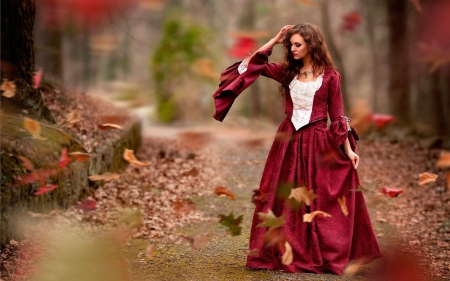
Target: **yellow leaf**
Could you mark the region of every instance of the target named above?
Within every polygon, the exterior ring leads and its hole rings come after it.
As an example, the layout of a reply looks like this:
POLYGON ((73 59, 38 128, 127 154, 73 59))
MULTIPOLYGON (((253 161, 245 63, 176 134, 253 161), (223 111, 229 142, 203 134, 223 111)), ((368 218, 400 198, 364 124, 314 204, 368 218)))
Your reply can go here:
POLYGON ((134 154, 133 150, 125 149, 123 156, 123 158, 131 164, 138 166, 147 166, 151 164, 152 163, 148 161, 146 162, 142 162, 136 159, 135 155, 134 154))
POLYGON ((109 182, 108 181, 120 178, 120 175, 118 174, 104 173, 106 174, 98 175, 97 174, 95 175, 89 176, 89 180, 93 181, 104 180, 105 182, 109 182))
POLYGON ((6 97, 7 98, 11 98, 15 96, 16 92, 16 86, 14 82, 12 81, 8 81, 7 79, 3 79, 3 81, 0 87, 0 90, 3 91, 2 96, 6 97))
POLYGON ((81 113, 79 111, 75 110, 71 112, 70 112, 67 117, 66 121, 70 126, 74 126, 73 125, 81 120, 81 113))
POLYGON ((442 151, 440 157, 440 158, 436 164, 437 167, 440 168, 446 168, 450 167, 450 152, 446 151, 442 151))
POLYGON ((72 152, 68 154, 76 159, 75 160, 75 161, 80 162, 84 162, 90 159, 91 157, 91 155, 87 153, 79 152, 72 152))
POLYGON ((310 190, 309 190, 305 187, 299 187, 291 190, 291 195, 290 193, 289 198, 293 198, 300 203, 304 201, 306 205, 311 206, 312 202, 317 196, 312 189, 310 190))
POLYGON ((430 182, 435 182, 438 176, 438 175, 425 172, 427 173, 423 173, 419 174, 420 179, 419 181, 419 185, 423 185, 430 182))
POLYGON ((24 128, 35 138, 41 140, 46 140, 46 139, 41 137, 40 135, 41 129, 40 123, 32 119, 25 117, 24 120, 24 128))
POLYGON ((110 123, 106 123, 104 124, 100 124, 98 125, 100 129, 105 130, 113 129, 117 129, 122 130, 123 128, 122 126, 115 124, 110 123))
POLYGON ((318 215, 323 215, 325 217, 332 217, 331 215, 325 212, 321 211, 315 211, 312 213, 308 213, 304 214, 303 218, 303 222, 309 222, 311 223, 314 218, 318 215))
POLYGON ((286 250, 282 257, 282 264, 286 265, 287 266, 291 264, 293 260, 292 246, 291 248, 291 246, 286 240, 285 245, 286 250))
POLYGON ((232 200, 235 200, 235 196, 234 195, 231 191, 224 187, 220 186, 218 187, 216 187, 215 192, 216 195, 220 196, 224 195, 232 200))
POLYGON ((342 212, 345 216, 348 216, 348 211, 346 203, 346 199, 344 195, 342 198, 338 198, 338 201, 340 205, 342 212))

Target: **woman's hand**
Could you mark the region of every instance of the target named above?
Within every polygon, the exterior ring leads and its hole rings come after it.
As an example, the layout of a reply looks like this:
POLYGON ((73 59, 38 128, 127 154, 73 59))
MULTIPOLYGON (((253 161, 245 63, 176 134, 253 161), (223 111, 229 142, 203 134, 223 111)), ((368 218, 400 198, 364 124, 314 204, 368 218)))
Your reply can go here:
POLYGON ((286 37, 287 32, 291 27, 292 29, 293 25, 285 25, 280 31, 272 40, 277 44, 282 44, 284 41, 286 37))
POLYGON ((347 151, 346 153, 348 157, 351 161, 354 168, 354 169, 358 169, 357 168, 359 164, 359 157, 356 153, 351 150, 347 151))

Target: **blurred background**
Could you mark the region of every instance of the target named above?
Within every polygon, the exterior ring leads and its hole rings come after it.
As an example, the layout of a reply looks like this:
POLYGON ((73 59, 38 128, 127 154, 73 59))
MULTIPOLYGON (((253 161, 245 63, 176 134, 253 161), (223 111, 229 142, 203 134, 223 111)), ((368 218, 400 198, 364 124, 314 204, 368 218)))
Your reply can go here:
MULTIPOLYGON (((105 98, 132 110, 141 116, 147 124, 179 124, 213 122, 214 105, 212 95, 217 88, 221 71, 233 63, 242 59, 273 37, 285 25, 307 21, 321 28, 336 67, 342 75, 342 87, 346 112, 363 131, 369 126, 379 130, 392 121, 400 137, 413 135, 423 137, 438 136, 443 143, 450 133, 450 0, 440 0, 236 0, 36 0, 36 18, 34 27, 35 45, 35 70, 42 70, 44 80, 62 85, 66 88, 105 98)), ((254 118, 277 124, 284 118, 284 102, 279 92, 277 83, 262 77, 237 100, 228 116, 254 118)), ((278 45, 270 58, 271 62, 283 61, 284 50, 278 45)))

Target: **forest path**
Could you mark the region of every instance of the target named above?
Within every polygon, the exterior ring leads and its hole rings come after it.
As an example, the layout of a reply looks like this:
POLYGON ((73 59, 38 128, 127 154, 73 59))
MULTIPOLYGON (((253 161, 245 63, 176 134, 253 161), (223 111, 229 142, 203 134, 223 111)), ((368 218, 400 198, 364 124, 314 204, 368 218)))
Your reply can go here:
MULTIPOLYGON (((164 242, 160 240, 134 239, 128 253, 131 267, 131 279, 136 281, 145 280, 348 280, 338 276, 326 274, 321 275, 313 274, 294 274, 277 271, 257 270, 250 270, 245 267, 246 258, 242 250, 248 248, 250 227, 253 214, 254 206, 251 202, 252 190, 257 189, 265 162, 276 128, 228 128, 224 126, 220 128, 214 125, 210 127, 199 127, 188 130, 213 133, 214 139, 208 148, 220 162, 221 176, 224 180, 224 185, 235 194, 235 201, 222 197, 208 197, 190 198, 195 202, 197 210, 202 211, 213 218, 213 222, 200 225, 193 225, 174 230, 175 234, 181 234, 193 237, 206 233, 210 236, 209 244, 197 250, 192 250, 188 243, 183 240, 183 243, 164 242), (236 216, 243 215, 242 232, 239 236, 232 236, 222 228, 217 219, 219 213, 227 215, 231 212, 236 216), (156 245, 156 251, 152 259, 146 259, 144 254, 149 243, 156 245)), ((384 253, 393 242, 394 227, 385 223, 374 222, 374 226, 378 233, 383 233, 379 239, 380 245, 384 253)), ((180 128, 148 127, 144 130, 144 136, 157 137, 176 138, 184 129, 180 128)), ((365 280, 369 279, 376 262, 364 267, 352 280, 365 280)), ((366 197, 372 217, 382 207, 366 197)))

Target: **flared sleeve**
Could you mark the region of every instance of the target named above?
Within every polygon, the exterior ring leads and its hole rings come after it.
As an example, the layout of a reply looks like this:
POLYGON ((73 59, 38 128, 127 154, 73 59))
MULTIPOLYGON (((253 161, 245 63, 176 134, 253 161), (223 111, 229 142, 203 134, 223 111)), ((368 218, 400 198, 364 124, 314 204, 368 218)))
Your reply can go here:
POLYGON ((359 136, 355 128, 350 127, 350 118, 344 116, 344 112, 342 94, 340 86, 341 75, 337 71, 333 71, 331 77, 329 86, 328 99, 328 111, 331 121, 330 128, 336 147, 340 147, 343 151, 343 144, 348 137, 352 151, 356 151, 356 147, 359 136))
POLYGON ((215 113, 212 117, 219 121, 223 121, 223 120, 231 107, 235 99, 247 88, 261 75, 273 78, 279 80, 280 73, 278 64, 268 64, 268 59, 273 49, 266 49, 268 50, 258 52, 251 58, 245 71, 240 68, 241 62, 238 62, 229 67, 221 73, 219 88, 213 95, 215 106, 215 113), (242 74, 238 71, 241 70, 242 74))

